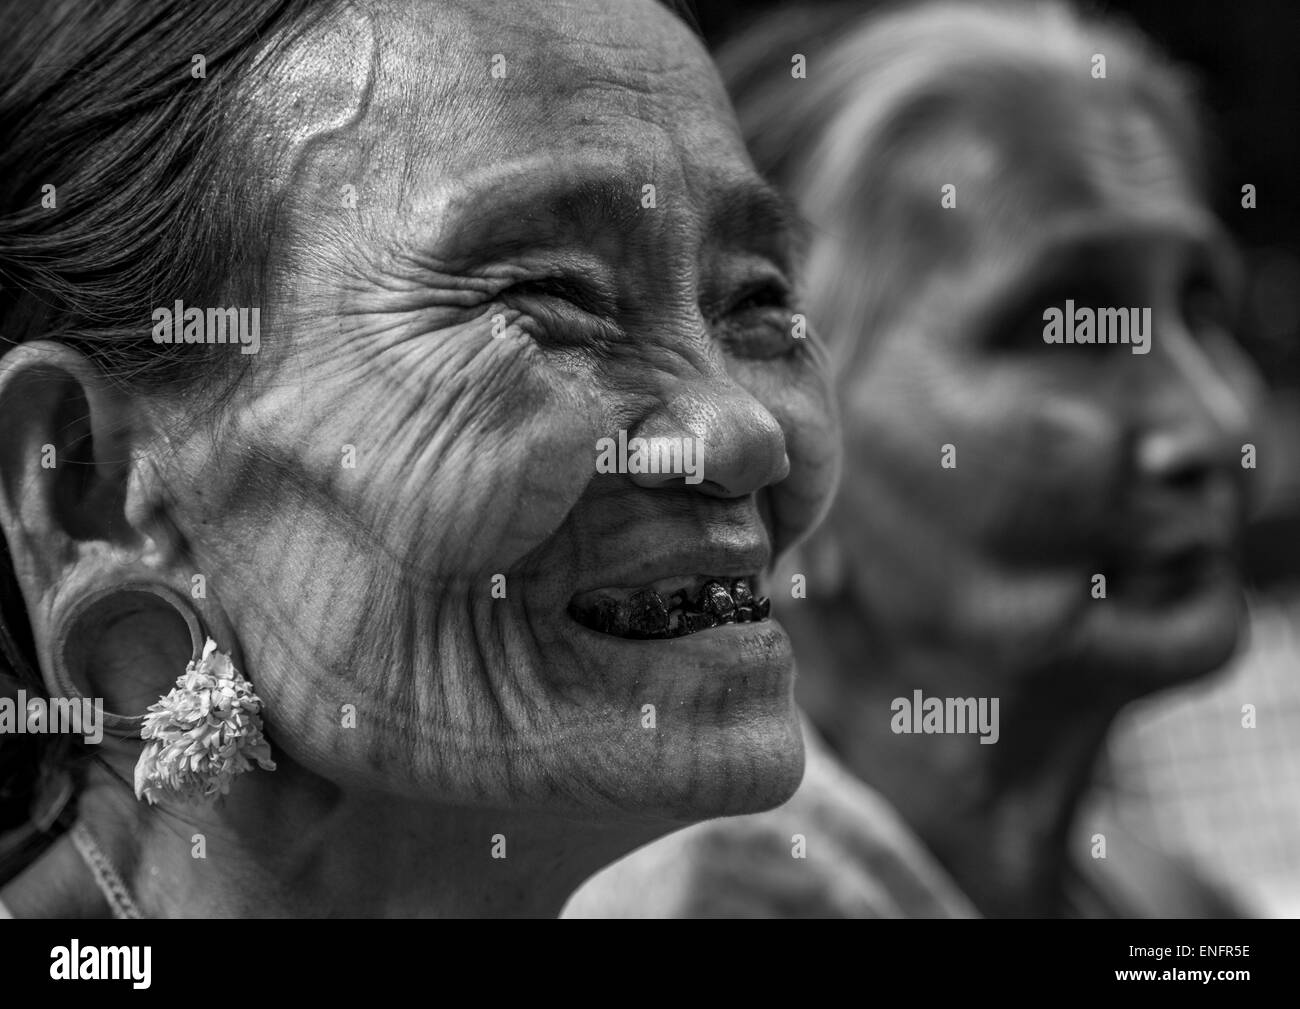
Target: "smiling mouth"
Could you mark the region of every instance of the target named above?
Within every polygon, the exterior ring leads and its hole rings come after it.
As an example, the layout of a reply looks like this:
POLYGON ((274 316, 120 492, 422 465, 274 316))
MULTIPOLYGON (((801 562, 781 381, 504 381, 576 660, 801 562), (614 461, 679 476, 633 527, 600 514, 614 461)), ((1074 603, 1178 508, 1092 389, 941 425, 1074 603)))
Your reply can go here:
POLYGON ((767 597, 754 598, 754 576, 735 578, 701 575, 665 578, 637 589, 604 588, 582 593, 574 597, 568 608, 569 616, 589 629, 616 637, 635 639, 665 639, 682 637, 725 624, 767 621, 771 603, 767 597))

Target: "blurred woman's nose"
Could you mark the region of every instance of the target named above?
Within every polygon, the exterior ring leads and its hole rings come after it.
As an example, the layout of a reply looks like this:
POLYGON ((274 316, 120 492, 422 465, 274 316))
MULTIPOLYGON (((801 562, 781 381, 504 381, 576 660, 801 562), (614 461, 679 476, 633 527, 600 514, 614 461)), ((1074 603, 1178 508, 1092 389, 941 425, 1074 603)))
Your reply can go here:
POLYGON ((631 477, 640 487, 661 488, 683 483, 709 496, 729 498, 743 497, 784 479, 790 470, 784 434, 776 418, 750 394, 730 381, 701 379, 688 383, 641 422, 632 434, 647 439, 693 439, 701 479, 676 473, 642 473, 631 477))
POLYGON ((1224 333, 1216 339, 1213 352, 1182 323, 1158 327, 1152 336, 1151 364, 1158 369, 1158 378, 1147 387, 1149 424, 1138 446, 1138 467, 1141 473, 1162 483, 1180 485, 1197 483, 1216 470, 1239 468, 1243 444, 1249 440, 1253 405, 1251 366, 1233 340, 1224 333))

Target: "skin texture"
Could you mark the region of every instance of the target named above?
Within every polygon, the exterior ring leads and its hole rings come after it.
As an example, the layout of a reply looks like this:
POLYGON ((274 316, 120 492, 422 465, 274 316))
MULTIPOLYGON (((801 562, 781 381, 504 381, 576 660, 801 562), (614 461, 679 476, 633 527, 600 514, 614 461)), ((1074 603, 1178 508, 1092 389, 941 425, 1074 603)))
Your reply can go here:
MULTIPOLYGON (((199 614, 266 702, 266 729, 280 770, 245 776, 215 809, 145 810, 113 783, 93 782, 82 802, 146 911, 164 914, 552 914, 580 878, 637 843, 698 818, 769 808, 792 794, 803 768, 788 641, 779 623, 727 627, 668 642, 621 641, 580 628, 565 612, 576 592, 682 574, 758 573, 818 519, 836 479, 838 428, 817 342, 790 340, 792 264, 780 206, 753 173, 706 53, 683 25, 651 2, 563 4, 386 5, 348 14, 247 94, 244 156, 283 202, 270 249, 275 281, 262 300, 261 352, 208 424, 194 422, 192 404, 125 400, 107 390, 71 350, 32 344, 6 358, 9 400, 32 389, 37 373, 61 375, 50 404, 89 389, 98 475, 121 517, 73 540, 35 463, 54 405, 6 458, 6 524, 42 650, 80 592, 141 570, 186 592, 194 572, 208 579, 199 614), (690 486, 676 475, 594 475, 596 440, 618 433, 702 438, 705 482, 690 486), (190 858, 193 833, 207 835, 208 860, 190 858), (505 835, 507 858, 490 858, 493 834, 505 835), (657 728, 643 729, 643 705, 655 705, 657 728), (505 56, 506 77, 490 75, 494 53, 505 56), (656 186, 656 207, 642 207, 643 185, 656 186), (356 728, 341 727, 346 704, 356 706, 356 728)), ((112 677, 99 684, 114 710, 138 710, 147 690, 127 691, 112 677)), ((135 743, 116 743, 115 767, 129 778, 135 743)), ((181 670, 160 668, 146 678, 157 696, 181 670)))

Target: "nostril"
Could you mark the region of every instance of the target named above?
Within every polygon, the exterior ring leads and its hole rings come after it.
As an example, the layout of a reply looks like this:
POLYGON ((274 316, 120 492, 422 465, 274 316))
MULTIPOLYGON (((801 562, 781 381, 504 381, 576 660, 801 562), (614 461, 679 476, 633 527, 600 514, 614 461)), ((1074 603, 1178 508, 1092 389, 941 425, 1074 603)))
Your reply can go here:
POLYGON ((1223 430, 1213 425, 1191 421, 1184 421, 1161 431, 1153 432, 1139 439, 1137 450, 1137 469, 1148 478, 1170 488, 1195 489, 1212 479, 1213 475, 1237 464, 1239 450, 1223 430))
POLYGON ((1202 489, 1208 481, 1211 471, 1209 467, 1199 463, 1188 463, 1171 468, 1164 476, 1164 481, 1171 489, 1182 492, 1196 492, 1202 489))
POLYGON ((712 480, 706 480, 694 488, 697 492, 710 497, 721 498, 731 498, 744 495, 738 495, 733 493, 724 485, 712 480))

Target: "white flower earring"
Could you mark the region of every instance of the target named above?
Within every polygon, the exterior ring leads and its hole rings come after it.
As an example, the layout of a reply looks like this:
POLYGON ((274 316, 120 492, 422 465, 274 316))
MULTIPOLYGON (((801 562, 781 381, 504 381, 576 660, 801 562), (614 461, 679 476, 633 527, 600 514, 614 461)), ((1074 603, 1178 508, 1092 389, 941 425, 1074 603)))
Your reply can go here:
POLYGON ((264 770, 273 771, 276 767, 263 732, 261 713, 263 704, 250 683, 235 669, 229 655, 218 651, 216 643, 209 637, 199 660, 191 661, 170 692, 148 708, 140 734, 147 743, 135 767, 134 782, 136 799, 147 799, 151 805, 164 798, 199 803, 227 793, 233 778, 253 769, 253 761, 264 770))

